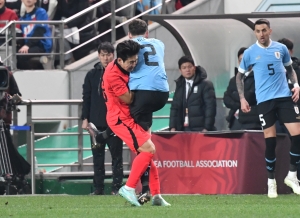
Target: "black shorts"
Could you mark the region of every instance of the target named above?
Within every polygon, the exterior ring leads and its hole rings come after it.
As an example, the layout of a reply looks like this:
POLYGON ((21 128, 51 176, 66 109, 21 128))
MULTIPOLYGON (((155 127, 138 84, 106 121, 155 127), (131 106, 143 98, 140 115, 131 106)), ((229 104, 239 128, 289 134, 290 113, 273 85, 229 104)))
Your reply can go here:
POLYGON ((270 127, 275 124, 275 123, 278 119, 281 123, 293 123, 298 122, 300 121, 300 117, 299 110, 298 106, 293 102, 291 97, 287 97, 283 98, 279 98, 266 101, 258 104, 258 108, 259 118, 261 122, 262 128, 265 129, 270 127))
POLYGON ((153 112, 157 111, 163 108, 167 102, 167 101, 169 97, 169 92, 154 91, 146 90, 132 90, 133 93, 134 91, 134 99, 132 103, 131 105, 130 103, 130 111, 131 115, 137 124, 138 124, 144 129, 147 131, 152 125, 152 120, 153 112))

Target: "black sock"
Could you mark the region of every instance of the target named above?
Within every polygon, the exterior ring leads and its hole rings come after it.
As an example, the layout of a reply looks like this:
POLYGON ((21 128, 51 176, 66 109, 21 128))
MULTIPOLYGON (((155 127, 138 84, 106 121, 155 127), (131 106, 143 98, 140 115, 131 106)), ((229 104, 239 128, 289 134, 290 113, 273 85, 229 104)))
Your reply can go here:
POLYGON ((141 177, 142 189, 142 193, 148 192, 149 190, 149 173, 150 167, 149 165, 145 172, 141 177))
POLYGON ((268 138, 265 138, 266 145, 265 156, 266 166, 268 173, 268 178, 270 179, 274 179, 275 176, 274 175, 276 163, 276 156, 275 152, 276 144, 276 137, 272 137, 268 138))

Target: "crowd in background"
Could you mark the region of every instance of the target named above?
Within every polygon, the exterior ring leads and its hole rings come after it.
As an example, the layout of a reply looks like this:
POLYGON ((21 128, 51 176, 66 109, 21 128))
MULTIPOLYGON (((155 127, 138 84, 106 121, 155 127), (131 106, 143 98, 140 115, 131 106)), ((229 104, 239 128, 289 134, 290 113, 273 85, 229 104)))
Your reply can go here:
MULTIPOLYGON (((28 21, 51 20, 59 21, 70 17, 89 7, 91 5, 101 1, 102 0, 10 0, 0 0, 0 21, 24 20, 28 21), (35 8, 31 8, 31 4, 35 4, 35 8), (28 12, 28 4, 30 9, 28 12)), ((64 35, 74 34, 64 40, 64 49, 65 52, 85 43, 83 46, 74 50, 70 53, 64 56, 65 64, 68 64, 78 60, 94 52, 97 44, 102 41, 111 41, 111 32, 106 34, 95 40, 91 40, 98 34, 105 32, 111 28, 111 21, 110 17, 102 20, 96 25, 91 25, 85 29, 79 30, 94 20, 103 16, 111 12, 110 1, 97 8, 96 13, 94 11, 85 14, 67 23, 64 27, 64 35)), ((62 36, 57 25, 50 26, 42 24, 38 25, 26 24, 21 25, 16 25, 16 29, 17 37, 50 37, 45 39, 17 39, 17 52, 23 55, 17 55, 17 69, 44 69, 42 63, 47 61, 47 54, 60 52, 59 41, 50 38, 62 36)), ((129 13, 122 11, 116 14, 116 25, 121 23, 132 17, 160 4, 162 0, 142 0, 135 5, 135 11, 129 13)), ((195 0, 176 0, 175 7, 177 10, 195 0)), ((123 37, 127 34, 124 28, 116 28, 116 38, 117 40, 123 37)), ((117 9, 130 1, 116 1, 117 9)), ((148 13, 153 14, 160 14, 161 6, 148 13)), ((54 66, 58 67, 59 63, 59 55, 54 56, 55 62, 54 66)), ((1 34, 0 44, 5 43, 5 35, 1 34)), ((0 24, 0 30, 7 24, 4 22, 0 24)))

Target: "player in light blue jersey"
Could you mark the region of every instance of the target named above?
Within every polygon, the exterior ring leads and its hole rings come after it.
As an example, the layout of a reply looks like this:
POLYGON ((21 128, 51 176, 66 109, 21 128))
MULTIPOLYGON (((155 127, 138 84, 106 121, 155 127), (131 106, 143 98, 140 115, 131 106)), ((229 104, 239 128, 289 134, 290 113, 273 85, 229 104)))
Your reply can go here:
POLYGON ((134 100, 130 107, 131 114, 135 121, 141 125, 146 131, 152 126, 152 120, 153 112, 160 110, 167 102, 169 95, 169 87, 165 70, 164 59, 164 44, 160 40, 152 38, 148 39, 148 29, 147 24, 144 20, 136 19, 129 23, 129 38, 139 43, 141 46, 138 56, 138 64, 130 74, 129 85, 130 90, 134 92, 134 100))
POLYGON ((251 109, 244 97, 244 86, 242 80, 243 75, 251 66, 254 72, 256 95, 258 106, 259 118, 263 129, 266 146, 265 157, 268 174, 268 198, 277 198, 277 187, 274 174, 276 159, 275 149, 276 145, 276 132, 275 123, 278 118, 284 124, 290 133, 292 140, 292 145, 290 151, 290 165, 288 174, 284 180, 285 184, 293 189, 293 192, 300 195, 300 190, 299 183, 297 179, 297 166, 300 161, 300 122, 299 109, 295 102, 299 100, 299 86, 296 74, 292 67, 292 62, 287 47, 281 43, 275 42, 270 39, 271 30, 269 21, 265 19, 258 19, 254 25, 254 32, 257 39, 257 42, 248 48, 245 52, 239 68, 239 72, 236 77, 237 88, 240 96, 241 108, 242 112, 249 112, 251 109), (290 91, 286 78, 287 76, 294 85, 294 88, 290 91))

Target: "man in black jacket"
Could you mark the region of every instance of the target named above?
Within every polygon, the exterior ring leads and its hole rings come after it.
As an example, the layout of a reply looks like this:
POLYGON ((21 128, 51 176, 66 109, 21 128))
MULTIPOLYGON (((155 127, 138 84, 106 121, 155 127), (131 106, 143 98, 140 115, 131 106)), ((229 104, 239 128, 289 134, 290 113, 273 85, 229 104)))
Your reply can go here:
POLYGON ((179 59, 178 64, 181 75, 176 81, 176 87, 170 112, 170 123, 169 125, 170 131, 199 131, 203 132, 216 130, 215 125, 214 127, 216 112, 216 101, 215 90, 212 82, 207 79, 207 74, 204 68, 200 66, 196 67, 192 58, 188 56, 184 56, 179 59))
MULTIPOLYGON (((105 67, 114 59, 114 48, 112 44, 107 42, 102 42, 98 48, 98 55, 100 62, 94 65, 94 69, 90 70, 87 74, 84 81, 83 88, 83 102, 82 117, 83 121, 82 128, 87 129, 89 122, 93 122, 96 126, 98 130, 103 131, 108 127, 106 120, 106 115, 107 111, 103 95, 100 86, 102 79, 105 67)), ((107 140, 107 144, 110 150, 112 158, 112 169, 113 173, 112 194, 117 194, 118 190, 122 186, 123 174, 123 164, 122 151, 123 143, 121 139, 115 136, 107 140)), ((105 168, 104 164, 105 156, 105 146, 92 146, 92 150, 94 167, 94 181, 95 191, 91 194, 100 195, 104 194, 104 190, 105 168)))
MULTIPOLYGON (((257 108, 257 104, 255 92, 254 76, 253 71, 246 72, 243 79, 245 92, 245 97, 251 107, 251 111, 248 113, 244 113, 240 108, 240 102, 239 95, 237 90, 236 81, 236 75, 238 72, 237 68, 235 68, 235 76, 230 79, 227 89, 224 93, 223 101, 226 107, 230 109, 229 114, 226 118, 229 124, 229 130, 239 130, 243 129, 252 130, 261 130, 261 125, 258 114, 257 108)), ((247 48, 243 47, 239 49, 237 54, 238 60, 238 64, 242 60, 243 54, 247 48)))

